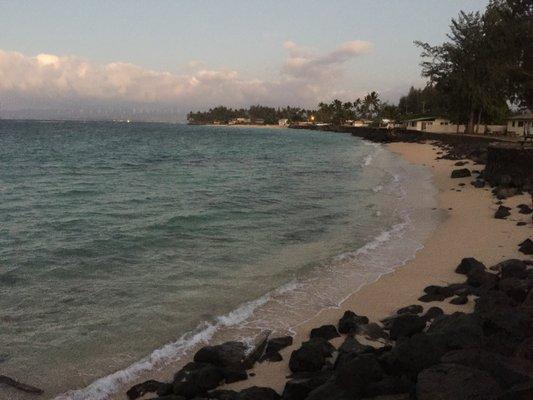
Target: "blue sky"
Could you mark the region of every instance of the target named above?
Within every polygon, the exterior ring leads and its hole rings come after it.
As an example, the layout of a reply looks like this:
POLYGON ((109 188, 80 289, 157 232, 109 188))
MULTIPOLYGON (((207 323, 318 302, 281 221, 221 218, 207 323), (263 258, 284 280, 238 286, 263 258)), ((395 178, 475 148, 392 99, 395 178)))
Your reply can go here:
POLYGON ((394 100, 411 85, 420 85, 419 50, 412 45, 414 39, 436 43, 444 41, 450 21, 460 11, 484 10, 487 1, 418 0, 388 1, 90 1, 14 1, 0 1, 0 76, 9 74, 11 85, 0 83, 0 95, 9 108, 23 107, 26 103, 36 107, 44 100, 57 100, 57 106, 64 106, 74 99, 92 104, 115 102, 124 103, 175 104, 180 108, 208 106, 225 101, 231 106, 256 101, 274 104, 297 103, 308 106, 320 98, 344 97, 348 99, 370 90, 378 90, 384 98, 394 100), (17 86, 14 81, 28 79, 6 68, 16 68, 21 61, 28 76, 40 77, 41 81, 17 86), (344 44, 363 41, 369 45, 363 49, 354 44, 339 59, 328 57, 344 44), (317 61, 313 70, 287 70, 287 66, 317 61), (103 80, 113 81, 99 91, 87 90, 103 80), (147 91, 143 84, 152 86, 155 79, 161 96, 147 91), (52 55, 58 59, 37 62, 35 57, 40 54, 52 55), (165 76, 166 87, 160 87, 161 73, 169 73, 175 79, 165 76), (109 65, 115 65, 114 79, 107 80, 109 65), (292 92, 284 100, 282 88, 287 88, 292 92), (87 70, 84 76, 71 71, 87 70), (116 73, 116 63, 124 68, 116 73), (58 97, 67 99, 62 104, 58 97))

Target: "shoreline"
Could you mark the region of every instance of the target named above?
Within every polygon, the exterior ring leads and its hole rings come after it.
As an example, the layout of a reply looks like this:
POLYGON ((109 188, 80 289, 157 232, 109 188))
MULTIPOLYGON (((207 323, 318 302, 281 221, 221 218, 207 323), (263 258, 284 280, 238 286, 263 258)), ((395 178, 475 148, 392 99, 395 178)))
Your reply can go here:
MULTIPOLYGON (((425 166, 433 171, 433 181, 439 191, 437 195, 439 209, 448 211, 448 217, 441 222, 412 260, 383 275, 373 283, 364 286, 350 296, 337 308, 324 310, 296 329, 293 344, 280 352, 283 358, 282 362, 257 364, 251 371, 256 375, 247 380, 227 385, 227 389, 241 390, 254 385, 270 387, 281 393, 286 382, 286 376, 291 374, 288 364, 291 353, 308 340, 310 329, 327 324, 336 324, 346 310, 352 310, 358 315, 367 315, 371 322, 377 322, 394 314, 398 308, 412 304, 421 304, 425 310, 435 306, 441 307, 446 314, 457 311, 472 312, 474 304, 471 298, 466 305, 452 305, 449 301, 424 303, 417 300, 427 285, 444 285, 462 282, 464 277, 453 272, 463 257, 474 257, 489 266, 508 258, 531 259, 518 251, 518 244, 531 235, 531 216, 518 214, 516 206, 521 203, 532 204, 528 195, 518 195, 504 200, 504 204, 512 208, 512 214, 509 220, 494 219, 493 215, 498 206, 488 187, 479 190, 471 185, 472 177, 456 179, 449 178, 456 160, 435 159, 440 150, 429 144, 397 142, 386 145, 388 149, 400 155, 410 163, 425 166), (516 226, 517 221, 526 221, 526 226, 516 226)), ((330 341, 336 347, 341 346, 345 335, 330 341)), ((465 168, 472 168, 473 164, 470 160, 465 168)), ((365 342, 358 335, 358 340, 365 342)))
MULTIPOLYGON (((439 305, 447 314, 456 311, 472 312, 474 302, 470 301, 465 305, 452 305, 447 300, 443 302, 422 303, 417 300, 425 286, 432 284, 442 285, 461 282, 462 276, 452 272, 463 257, 472 256, 490 266, 506 258, 525 258, 518 250, 517 244, 527 237, 531 229, 530 215, 516 214, 516 205, 522 203, 531 204, 527 195, 516 196, 505 200, 505 204, 513 208, 511 220, 518 218, 529 223, 525 226, 518 227, 514 222, 494 219, 493 214, 497 206, 489 188, 477 189, 470 185, 471 178, 451 179, 450 174, 456 160, 436 160, 438 148, 430 144, 406 143, 387 144, 388 149, 415 165, 423 165, 432 171, 434 184, 438 189, 438 209, 448 211, 448 217, 440 223, 412 260, 381 276, 376 280, 361 287, 342 302, 339 307, 328 307, 294 328, 294 343, 280 352, 283 358, 282 362, 264 362, 256 365, 247 372, 254 374, 246 380, 223 386, 223 389, 241 390, 253 386, 270 387, 281 393, 286 382, 286 378, 291 372, 288 366, 290 355, 307 339, 312 328, 327 324, 335 325, 345 310, 353 310, 359 315, 367 315, 373 323, 393 314, 400 305, 421 304, 426 309, 439 305), (475 235, 476 230, 491 234, 480 238, 475 235)), ((167 366, 153 374, 156 379, 167 380, 171 375, 167 366)), ((125 399, 125 389, 108 398, 125 399)), ((337 348, 345 338, 341 337, 330 341, 337 348)), ((128 387, 142 380, 135 379, 128 387)), ((469 162, 466 167, 471 169, 473 163, 469 162)))

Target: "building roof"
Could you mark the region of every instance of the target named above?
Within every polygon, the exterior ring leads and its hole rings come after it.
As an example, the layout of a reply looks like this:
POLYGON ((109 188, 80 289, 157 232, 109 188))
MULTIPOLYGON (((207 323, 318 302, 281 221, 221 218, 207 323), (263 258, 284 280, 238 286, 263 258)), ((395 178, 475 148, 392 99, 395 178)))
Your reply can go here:
POLYGON ((509 118, 509 120, 533 120, 533 113, 529 111, 525 113, 520 115, 514 116, 509 118))
POLYGON ((422 117, 418 118, 410 119, 406 120, 406 122, 410 122, 425 121, 432 121, 439 118, 442 119, 446 119, 448 118, 440 117, 422 117))

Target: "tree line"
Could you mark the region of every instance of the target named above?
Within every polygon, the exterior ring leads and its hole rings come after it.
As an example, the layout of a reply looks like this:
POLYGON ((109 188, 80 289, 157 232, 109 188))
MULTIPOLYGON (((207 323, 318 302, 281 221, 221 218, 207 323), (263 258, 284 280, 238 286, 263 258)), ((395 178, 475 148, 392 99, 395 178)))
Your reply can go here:
POLYGON ((245 109, 233 109, 220 106, 205 112, 192 112, 187 115, 190 121, 207 123, 216 121, 227 122, 234 118, 243 117, 262 120, 268 124, 277 123, 278 119, 286 118, 292 122, 306 121, 312 118, 317 122, 340 124, 350 120, 363 119, 377 122, 384 118, 398 121, 425 116, 444 116, 459 124, 465 124, 467 133, 472 133, 476 123, 503 123, 513 109, 533 109, 533 2, 529 0, 491 0, 484 12, 462 12, 451 21, 450 30, 444 43, 437 45, 416 41, 415 45, 421 49, 422 76, 428 79, 426 87, 419 89, 411 87, 407 94, 401 97, 397 105, 381 101, 377 92, 371 92, 362 98, 346 102, 336 99, 329 103, 320 102, 315 110, 308 110, 297 107, 274 108, 258 105, 245 109))
POLYGON ((236 109, 220 106, 205 111, 189 112, 187 116, 188 121, 198 123, 215 123, 213 122, 228 123, 235 118, 249 118, 252 122, 260 120, 266 124, 277 124, 279 119, 287 119, 292 122, 306 121, 311 114, 312 116, 312 111, 297 107, 288 106, 281 108, 277 108, 259 105, 253 105, 246 109, 244 108, 236 109))

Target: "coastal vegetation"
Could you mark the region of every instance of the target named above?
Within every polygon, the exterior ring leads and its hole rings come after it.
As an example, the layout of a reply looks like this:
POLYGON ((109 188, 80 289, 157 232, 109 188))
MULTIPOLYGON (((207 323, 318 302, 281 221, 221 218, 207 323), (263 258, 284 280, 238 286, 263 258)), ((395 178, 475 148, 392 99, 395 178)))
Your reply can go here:
POLYGON ((466 124, 466 133, 473 133, 475 124, 501 123, 514 111, 533 107, 533 3, 528 0, 491 0, 484 13, 476 12, 460 12, 457 18, 452 19, 447 40, 439 46, 416 40, 415 45, 421 48, 421 58, 422 76, 429 80, 424 88, 410 88, 407 94, 400 98, 397 105, 382 101, 375 90, 353 101, 334 100, 330 102, 320 102, 315 110, 292 107, 278 108, 256 105, 246 109, 233 109, 221 106, 213 108, 205 112, 190 112, 187 117, 190 123, 226 123, 236 118, 245 118, 267 124, 277 124, 279 119, 286 119, 291 122, 310 121, 335 124, 361 119, 377 124, 384 118, 397 121, 426 116, 443 115, 458 124, 466 124))

